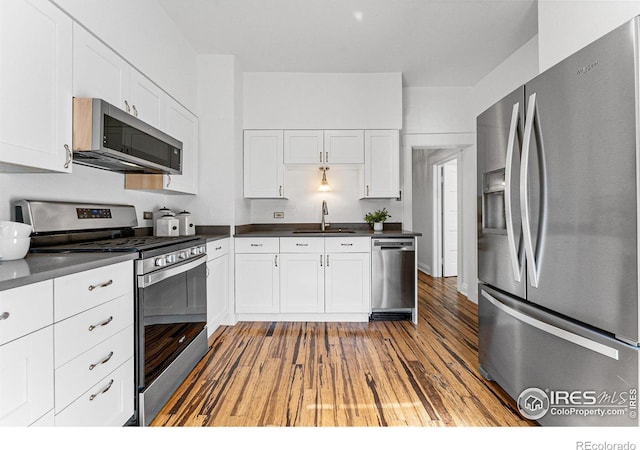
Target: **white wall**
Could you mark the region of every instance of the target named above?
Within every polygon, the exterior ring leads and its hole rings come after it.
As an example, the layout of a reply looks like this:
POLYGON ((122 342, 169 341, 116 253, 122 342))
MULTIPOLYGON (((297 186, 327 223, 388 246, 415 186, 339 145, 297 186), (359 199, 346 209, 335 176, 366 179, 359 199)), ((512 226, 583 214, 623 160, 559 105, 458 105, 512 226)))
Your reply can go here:
POLYGON ((469 112, 469 104, 472 97, 472 88, 468 87, 415 87, 403 89, 403 123, 402 134, 456 133, 469 131, 474 128, 474 118, 469 112))
POLYGON ((196 53, 162 7, 154 0, 53 0, 61 8, 105 42, 140 71, 159 85, 172 96, 194 113, 197 105, 196 98, 196 53))
POLYGON ((640 14, 640 1, 597 1, 593 0, 585 1, 574 0, 570 1, 550 0, 538 0, 539 67, 542 72, 633 17, 640 14))
POLYGON ((365 74, 343 73, 254 73, 244 73, 243 90, 244 112, 243 125, 245 129, 400 129, 402 125, 402 84, 401 73, 371 73, 365 74))
MULTIPOLYGON (((112 0, 108 2, 96 0, 60 0, 56 2, 112 46, 134 65, 165 88, 186 106, 194 109, 196 78, 195 53, 188 45, 171 20, 157 4, 150 0, 138 0, 134 2, 125 0, 112 0), (172 61, 170 68, 166 61, 172 61)), ((10 216, 10 201, 17 199, 31 199, 120 203, 133 204, 137 209, 139 226, 152 226, 151 221, 142 220, 142 212, 161 208, 166 202, 163 194, 124 190, 124 175, 97 169, 74 165, 72 174, 10 174, 0 173, 0 220, 8 220, 10 216)), ((16 86, 16 89, 29 89, 29 86, 16 86)))

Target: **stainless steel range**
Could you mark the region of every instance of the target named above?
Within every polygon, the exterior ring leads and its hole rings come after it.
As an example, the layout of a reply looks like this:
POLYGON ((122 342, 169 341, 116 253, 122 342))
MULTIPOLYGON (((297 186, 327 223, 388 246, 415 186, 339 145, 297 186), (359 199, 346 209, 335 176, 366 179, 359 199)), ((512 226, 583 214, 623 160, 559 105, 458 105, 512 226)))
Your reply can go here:
POLYGON ((147 426, 208 349, 206 323, 206 242, 196 236, 180 237, 159 237, 138 235, 135 207, 128 205, 75 203, 21 200, 13 203, 14 220, 30 224, 34 227, 31 252, 138 252, 133 276, 136 295, 134 307, 135 326, 136 384, 136 411, 132 424, 147 426))

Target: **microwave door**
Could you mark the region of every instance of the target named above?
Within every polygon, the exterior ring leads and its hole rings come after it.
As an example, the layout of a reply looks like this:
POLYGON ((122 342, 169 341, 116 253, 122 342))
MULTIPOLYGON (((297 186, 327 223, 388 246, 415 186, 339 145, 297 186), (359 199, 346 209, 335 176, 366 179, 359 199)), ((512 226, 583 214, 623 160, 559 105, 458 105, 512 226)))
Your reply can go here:
POLYGON ((526 278, 524 270, 525 265, 522 241, 520 204, 520 158, 522 143, 524 116, 524 88, 519 88, 479 116, 477 120, 478 210, 478 277, 481 283, 487 284, 521 298, 525 297, 526 278))

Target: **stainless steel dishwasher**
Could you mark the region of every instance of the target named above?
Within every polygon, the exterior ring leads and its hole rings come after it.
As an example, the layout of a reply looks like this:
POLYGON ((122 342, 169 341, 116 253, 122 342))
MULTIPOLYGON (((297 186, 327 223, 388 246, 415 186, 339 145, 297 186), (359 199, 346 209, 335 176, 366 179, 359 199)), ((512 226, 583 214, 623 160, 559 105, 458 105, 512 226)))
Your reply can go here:
POLYGON ((415 238, 390 238, 372 238, 372 307, 371 320, 412 320, 415 305, 416 285, 415 238))

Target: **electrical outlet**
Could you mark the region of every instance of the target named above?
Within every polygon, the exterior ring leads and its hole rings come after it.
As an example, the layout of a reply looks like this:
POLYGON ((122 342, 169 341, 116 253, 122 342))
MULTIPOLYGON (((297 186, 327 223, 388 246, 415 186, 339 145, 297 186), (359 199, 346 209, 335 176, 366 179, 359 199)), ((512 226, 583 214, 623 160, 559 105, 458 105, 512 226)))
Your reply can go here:
POLYGON ((284 212, 274 212, 273 217, 277 219, 283 219, 284 217, 284 212))
POLYGON ((153 213, 148 211, 144 211, 143 214, 143 219, 148 220, 152 220, 153 218, 153 213))

